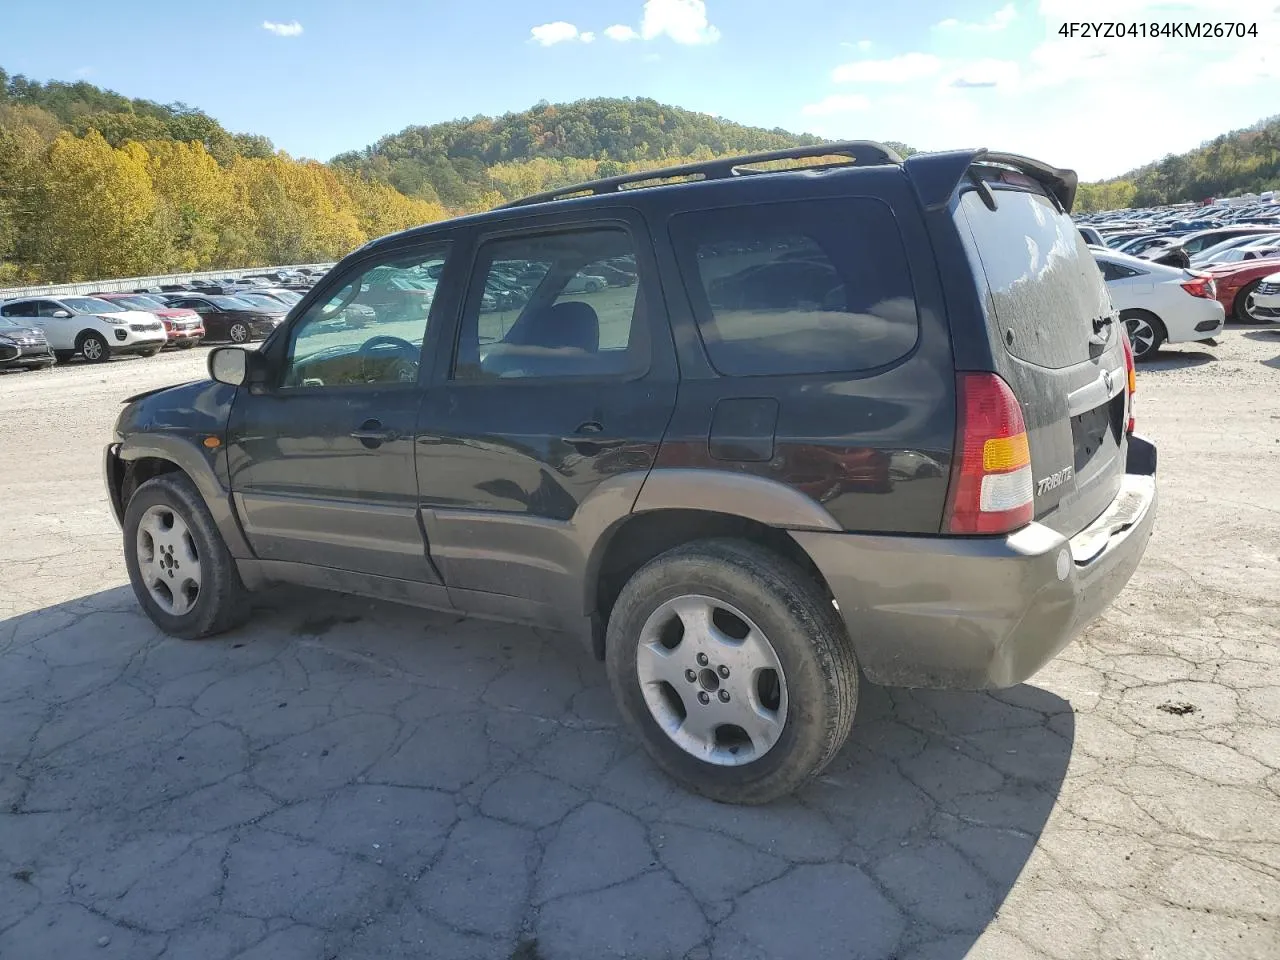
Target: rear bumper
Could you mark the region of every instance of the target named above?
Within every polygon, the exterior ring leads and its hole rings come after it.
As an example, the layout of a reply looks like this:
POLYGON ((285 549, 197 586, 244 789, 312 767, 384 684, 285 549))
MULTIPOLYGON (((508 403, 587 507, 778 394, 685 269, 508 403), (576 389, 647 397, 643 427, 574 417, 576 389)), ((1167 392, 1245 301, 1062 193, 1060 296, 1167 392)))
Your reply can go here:
POLYGON ((1043 666, 1109 605, 1137 569, 1154 525, 1157 505, 1155 446, 1131 436, 1127 471, 1117 498, 1093 524, 1070 539, 1036 522, 1004 538, 891 537, 792 531, 792 535, 814 561, 832 589, 864 672, 874 682, 886 685, 963 689, 1001 688, 1020 684, 1043 666))

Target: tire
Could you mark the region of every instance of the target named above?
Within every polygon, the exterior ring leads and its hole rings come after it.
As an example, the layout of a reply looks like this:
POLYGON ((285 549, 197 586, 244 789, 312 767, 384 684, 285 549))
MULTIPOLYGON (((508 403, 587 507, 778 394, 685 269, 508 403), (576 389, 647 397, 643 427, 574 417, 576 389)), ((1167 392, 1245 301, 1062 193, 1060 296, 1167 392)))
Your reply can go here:
POLYGON ((148 358, 153 357, 159 354, 161 348, 158 347, 154 348, 150 348, 139 351, 139 356, 148 358))
POLYGON ((75 351, 65 350, 54 351, 55 361, 58 363, 66 363, 72 360, 75 354, 75 351))
POLYGON ((1254 295, 1261 282, 1261 278, 1248 284, 1239 291, 1233 303, 1233 317, 1237 322, 1256 323, 1267 323, 1268 319, 1253 316, 1252 312, 1254 295))
POLYGON ((184 639, 198 639, 222 633, 246 621, 250 612, 248 593, 199 491, 185 473, 171 472, 152 479, 141 485, 130 498, 124 513, 123 542, 126 565, 136 598, 151 620, 166 634, 184 639), (191 572, 196 572, 197 589, 190 591, 191 572), (155 530, 155 535, 141 535, 139 528, 155 530), (165 530, 166 515, 171 521, 165 530))
POLYGON ((1155 315, 1143 310, 1130 310, 1121 312, 1120 317, 1126 328, 1134 354, 1135 361, 1144 361, 1154 357, 1166 339, 1166 335, 1163 324, 1155 315))
POLYGON ((596 293, 603 289, 604 284, 596 280, 591 280, 586 282, 585 288, 587 293, 596 293))
POLYGON ((239 344, 248 343, 251 339, 251 332, 249 326, 245 323, 241 321, 236 321, 229 326, 228 331, 228 338, 232 343, 239 344))
POLYGON ((606 664, 618 707, 655 762, 679 783, 716 801, 760 805, 794 792, 829 764, 848 736, 856 707, 859 671, 844 625, 818 583, 787 559, 747 542, 726 539, 698 541, 672 549, 647 563, 625 585, 610 615, 606 634, 606 664), (681 629, 687 618, 696 624, 699 609, 715 611, 713 624, 700 643, 681 629), (698 706, 704 709, 701 722, 690 723, 698 706))
POLYGON ((99 363, 108 361, 112 355, 107 340, 98 333, 91 330, 80 335, 77 345, 77 349, 87 362, 99 363))
POLYGON ((195 346, 197 341, 190 340, 186 341, 181 341, 176 344, 179 350, 190 350, 195 346))

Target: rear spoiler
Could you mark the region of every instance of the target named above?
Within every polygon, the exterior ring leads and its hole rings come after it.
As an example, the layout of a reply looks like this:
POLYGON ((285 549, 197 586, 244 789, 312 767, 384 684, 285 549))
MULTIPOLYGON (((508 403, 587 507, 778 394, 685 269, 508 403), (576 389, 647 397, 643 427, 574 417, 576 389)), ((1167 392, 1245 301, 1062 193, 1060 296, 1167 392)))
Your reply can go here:
POLYGON ((904 160, 903 167, 925 209, 932 212, 946 208, 959 184, 969 177, 974 164, 1009 168, 1035 180, 1070 213, 1073 207, 1078 184, 1078 176, 1075 171, 1056 168, 1035 160, 1015 154, 995 152, 983 149, 975 149, 915 154, 904 160))

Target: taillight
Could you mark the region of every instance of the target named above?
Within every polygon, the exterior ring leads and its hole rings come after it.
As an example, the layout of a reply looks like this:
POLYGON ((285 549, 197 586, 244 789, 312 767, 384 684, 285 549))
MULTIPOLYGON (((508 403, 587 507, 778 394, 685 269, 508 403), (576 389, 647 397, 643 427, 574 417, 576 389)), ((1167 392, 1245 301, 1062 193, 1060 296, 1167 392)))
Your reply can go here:
POLYGON ((1196 276, 1194 279, 1181 283, 1182 288, 1188 293, 1193 296, 1209 299, 1217 299, 1216 281, 1210 276, 1196 276))
POLYGON ((1136 367, 1133 352, 1126 328, 1122 338, 1125 361, 1128 399, 1128 406, 1130 413, 1126 429, 1126 433, 1133 433, 1135 426, 1135 419, 1133 415, 1133 398, 1136 391, 1136 367))
POLYGON ((954 534, 994 534, 1010 532, 1033 520, 1033 483, 1027 434, 1020 406, 1007 383, 993 373, 958 373, 957 378, 957 422, 955 458, 947 508, 946 530, 954 534))

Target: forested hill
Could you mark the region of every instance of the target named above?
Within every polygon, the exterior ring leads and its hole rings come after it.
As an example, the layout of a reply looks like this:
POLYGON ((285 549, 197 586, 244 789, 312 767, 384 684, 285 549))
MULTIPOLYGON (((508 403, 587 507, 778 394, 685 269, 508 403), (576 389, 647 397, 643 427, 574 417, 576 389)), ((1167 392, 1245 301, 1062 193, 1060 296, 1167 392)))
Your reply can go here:
POLYGON ((331 163, 364 173, 407 194, 441 202, 448 208, 472 209, 568 183, 685 161, 819 143, 816 137, 747 126, 646 99, 598 98, 563 104, 540 103, 528 110, 496 117, 481 116, 425 126, 411 126, 397 134, 386 136, 365 150, 340 154, 331 163))
POLYGON ((1140 207, 1231 196, 1280 188, 1280 119, 1279 115, 1262 120, 1248 128, 1221 135, 1186 153, 1171 155, 1108 181, 1082 185, 1079 197, 1079 207, 1084 211, 1134 206, 1140 207))

